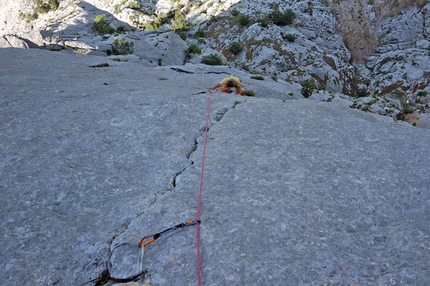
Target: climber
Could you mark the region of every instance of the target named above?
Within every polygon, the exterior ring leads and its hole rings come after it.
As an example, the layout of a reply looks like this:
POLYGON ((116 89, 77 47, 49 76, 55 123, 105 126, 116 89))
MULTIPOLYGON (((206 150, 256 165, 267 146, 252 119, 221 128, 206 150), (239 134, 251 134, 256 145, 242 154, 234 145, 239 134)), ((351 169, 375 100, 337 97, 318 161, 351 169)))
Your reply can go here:
POLYGON ((233 86, 236 90, 236 93, 242 95, 243 97, 244 93, 242 89, 241 84, 241 83, 239 78, 234 76, 229 76, 225 78, 212 88, 212 90, 215 90, 221 87, 222 88, 218 91, 222 92, 231 93, 231 88, 233 88, 233 86))

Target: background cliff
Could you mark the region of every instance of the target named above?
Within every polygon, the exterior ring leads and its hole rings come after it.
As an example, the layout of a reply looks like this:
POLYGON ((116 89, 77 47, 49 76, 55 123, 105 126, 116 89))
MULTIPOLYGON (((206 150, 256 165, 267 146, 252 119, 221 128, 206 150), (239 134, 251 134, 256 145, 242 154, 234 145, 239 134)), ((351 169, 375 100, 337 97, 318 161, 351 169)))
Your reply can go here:
MULTIPOLYGON (((21 1, 9 1, 1 0, 0 46, 29 47, 40 47, 78 54, 89 54, 105 55, 131 53, 142 59, 142 63, 152 66, 192 63, 222 64, 235 67, 252 74, 259 74, 270 80, 299 84, 301 88, 300 96, 309 97, 315 92, 324 93, 323 99, 332 98, 338 94, 349 95, 355 103, 354 107, 414 123, 429 112, 429 47, 429 3, 423 0, 369 1, 283 1, 195 1, 59 1, 55 0, 21 1)), ((285 97, 292 91, 285 91, 285 97)))

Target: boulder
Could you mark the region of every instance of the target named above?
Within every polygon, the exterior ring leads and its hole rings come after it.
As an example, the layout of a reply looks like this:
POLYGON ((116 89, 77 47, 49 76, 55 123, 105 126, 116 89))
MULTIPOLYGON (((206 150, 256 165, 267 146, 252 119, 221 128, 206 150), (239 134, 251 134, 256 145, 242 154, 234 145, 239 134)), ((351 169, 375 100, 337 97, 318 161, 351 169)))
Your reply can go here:
POLYGON ((416 126, 419 127, 423 128, 430 129, 430 114, 428 113, 423 113, 425 114, 421 114, 417 122, 416 121, 416 126))
POLYGON ((0 38, 0 48, 16 48, 29 49, 29 46, 25 40, 18 37, 14 35, 5 35, 1 37, 0 38))
POLYGON ((186 42, 176 33, 172 32, 158 33, 147 33, 143 32, 137 33, 132 34, 132 38, 127 38, 134 43, 133 50, 134 50, 133 54, 145 60, 154 64, 154 66, 176 65, 180 65, 184 64, 186 54, 185 53, 187 46, 186 42))

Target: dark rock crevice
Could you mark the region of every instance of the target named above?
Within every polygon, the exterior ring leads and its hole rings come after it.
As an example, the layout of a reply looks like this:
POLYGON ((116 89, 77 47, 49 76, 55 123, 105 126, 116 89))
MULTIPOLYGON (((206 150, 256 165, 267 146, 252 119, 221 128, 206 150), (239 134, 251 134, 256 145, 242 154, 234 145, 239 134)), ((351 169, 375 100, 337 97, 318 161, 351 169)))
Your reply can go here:
MULTIPOLYGON (((158 201, 158 198, 168 193, 174 192, 176 187, 178 186, 178 178, 192 166, 194 165, 194 161, 191 158, 194 152, 202 149, 200 147, 203 143, 204 138, 206 130, 206 126, 202 126, 198 131, 194 137, 193 142, 191 146, 185 155, 186 160, 188 160, 188 164, 180 170, 173 175, 169 181, 169 187, 163 191, 159 191, 155 193, 153 199, 148 206, 151 206, 158 201)), ((120 222, 120 228, 115 231, 111 238, 107 243, 108 245, 108 249, 111 249, 118 243, 117 238, 121 236, 128 231, 130 225, 132 225, 134 221, 138 220, 145 212, 143 211, 138 213, 132 218, 128 218, 120 222)), ((234 109, 242 101, 236 101, 229 107, 225 106, 211 112, 208 129, 207 132, 216 124, 220 122, 228 112, 234 109)))
MULTIPOLYGON (((206 125, 200 129, 195 137, 194 136, 193 144, 184 157, 189 161, 189 164, 185 167, 176 173, 170 180, 170 184, 172 188, 170 191, 177 187, 177 181, 178 177, 184 173, 188 168, 194 165, 194 161, 190 159, 193 153, 197 151, 201 142, 198 141, 203 141, 203 139, 199 140, 199 138, 203 138, 206 130, 206 125)), ((224 107, 214 111, 209 124, 207 132, 209 132, 210 128, 215 124, 220 122, 227 112, 233 109, 242 102, 236 101, 232 107, 224 107)))

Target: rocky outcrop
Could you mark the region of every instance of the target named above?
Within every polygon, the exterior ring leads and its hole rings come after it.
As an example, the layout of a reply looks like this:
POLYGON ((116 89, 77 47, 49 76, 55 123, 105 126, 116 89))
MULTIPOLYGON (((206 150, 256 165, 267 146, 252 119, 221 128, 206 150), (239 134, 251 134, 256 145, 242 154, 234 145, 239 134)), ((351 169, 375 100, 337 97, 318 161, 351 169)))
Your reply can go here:
POLYGON ((301 84, 306 91, 303 95, 308 98, 313 92, 326 91, 333 94, 348 94, 354 102, 353 107, 400 119, 407 119, 413 122, 429 111, 430 94, 429 15, 430 4, 422 1, 399 1, 397 5, 386 5, 377 1, 338 2, 329 0, 315 1, 293 1, 282 3, 275 1, 230 1, 215 3, 208 1, 194 2, 94 0, 86 1, 60 1, 58 8, 44 13, 35 13, 36 5, 31 1, 11 1, 1 0, 3 18, 0 24, 0 47, 43 48, 78 54, 92 54, 101 56, 133 53, 149 66, 176 65, 187 63, 200 63, 204 57, 215 55, 225 64, 281 82, 301 84), (274 11, 283 12, 289 9, 295 14, 290 23, 278 23, 269 17, 274 11), (95 30, 94 23, 98 15, 106 15, 106 24, 110 29, 101 32, 95 30), (186 52, 189 45, 196 45, 202 54, 186 52), (175 33, 171 30, 186 24, 188 31, 175 33))
POLYGON ((362 86, 363 95, 372 95, 377 99, 384 101, 388 103, 383 109, 379 103, 369 109, 384 115, 388 114, 397 116, 401 118, 410 113, 416 113, 417 116, 409 116, 410 120, 415 121, 415 118, 420 118, 420 114, 430 112, 430 56, 429 52, 430 42, 430 3, 421 8, 415 7, 404 8, 401 14, 381 22, 378 32, 381 44, 377 49, 375 54, 368 57, 364 66, 359 66, 360 73, 366 84, 362 86))
MULTIPOLYGON (((276 2, 266 2, 254 8, 248 21, 256 23, 249 26, 242 27, 236 23, 237 19, 231 16, 232 9, 220 16, 216 22, 211 22, 202 29, 209 35, 203 46, 218 50, 227 58, 228 62, 240 67, 245 67, 253 73, 258 73, 289 82, 302 82, 306 80, 314 81, 315 89, 326 89, 333 92, 342 92, 345 86, 349 86, 349 79, 352 75, 349 63, 351 56, 344 44, 340 35, 335 33, 336 23, 334 16, 330 12, 330 8, 317 1, 312 3, 312 11, 307 2, 302 1, 278 7, 279 12, 291 8, 297 16, 292 25, 278 25, 271 22, 264 26, 259 22, 271 13, 276 2), (240 43, 242 50, 236 56, 229 50, 233 42, 240 43)), ((241 2, 235 9, 243 12, 249 3, 241 2)))
POLYGON ((367 58, 366 67, 370 72, 370 78, 374 79, 372 83, 374 92, 380 95, 385 95, 389 93, 395 93, 399 96, 410 94, 423 89, 429 85, 430 81, 430 58, 429 54, 430 42, 430 4, 422 8, 412 7, 403 10, 400 15, 387 19, 381 23, 378 32, 381 44, 377 49, 375 54, 367 58))
POLYGON ((5 48, 21 48, 28 49, 29 47, 26 43, 26 41, 25 40, 14 35, 3 35, 5 36, 0 37, 0 47, 5 48))
POLYGON ((33 30, 28 32, 23 33, 19 36, 13 35, 5 35, 0 38, 0 46, 4 48, 10 47, 13 48, 22 48, 26 49, 31 48, 41 48, 51 50, 59 50, 63 48, 63 42, 59 35, 48 31, 43 31, 33 30))

